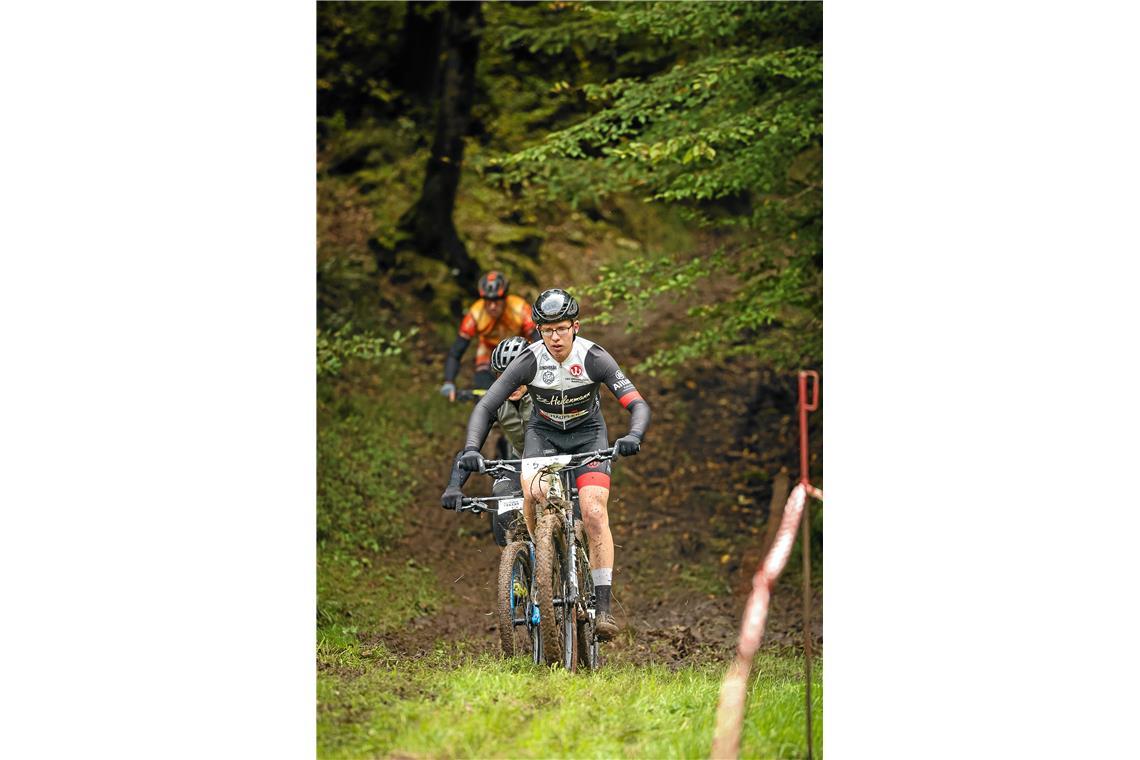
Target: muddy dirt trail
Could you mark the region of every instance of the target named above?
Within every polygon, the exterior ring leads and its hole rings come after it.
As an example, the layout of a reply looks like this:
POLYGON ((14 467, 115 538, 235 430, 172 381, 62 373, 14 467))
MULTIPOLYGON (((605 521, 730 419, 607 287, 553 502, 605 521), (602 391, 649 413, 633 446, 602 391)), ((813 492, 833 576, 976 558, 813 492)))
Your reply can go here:
MULTIPOLYGON (((609 517, 615 542, 614 611, 623 633, 602 649, 605 661, 677 665, 701 661, 726 661, 732 653, 752 575, 759 563, 774 479, 781 470, 798 475, 798 446, 794 378, 763 371, 751 360, 738 360, 679 374, 672 380, 648 377, 632 378, 653 409, 653 420, 640 455, 615 463, 609 517)), ((436 441, 438 450, 427 454, 437 465, 426 469, 436 476, 416 494, 423 509, 412 515, 398 551, 430 567, 450 593, 453 602, 442 611, 413 620, 405 629, 382 637, 389 648, 408 657, 435 649, 439 640, 466 653, 498 652, 494 588, 499 552, 490 535, 488 518, 443 511, 438 505, 450 458, 464 431, 458 429, 436 441)), ((766 647, 797 647, 802 641, 803 619, 798 565, 789 564, 774 593, 764 640, 766 647)), ((605 346, 626 369, 641 359, 622 330, 583 326, 583 334, 605 346)), ((612 440, 624 433, 629 414, 603 389, 603 410, 612 440)), ((818 652, 822 645, 821 580, 814 576, 813 634, 818 652)), ((465 490, 469 493, 489 493, 485 479, 475 475, 465 490)), ((438 369, 425 367, 425 383, 430 383, 438 369)), ((494 432, 484 452, 490 457, 494 432)))

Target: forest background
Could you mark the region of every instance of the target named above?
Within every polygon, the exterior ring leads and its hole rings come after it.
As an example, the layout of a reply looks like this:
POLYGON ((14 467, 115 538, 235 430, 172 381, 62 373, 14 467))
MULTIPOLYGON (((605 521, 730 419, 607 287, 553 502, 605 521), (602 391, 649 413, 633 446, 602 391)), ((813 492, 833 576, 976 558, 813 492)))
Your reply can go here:
MULTIPOLYGON (((817 3, 323 3, 318 6, 318 746, 330 756, 374 752, 549 755, 616 752, 685 755, 707 751, 719 680, 731 650, 750 576, 762 553, 773 498, 782 503, 795 462, 795 370, 819 367, 822 359, 822 5, 817 3), (493 556, 480 522, 440 512, 437 501, 469 410, 439 399, 443 357, 482 271, 502 269, 528 302, 544 287, 566 287, 583 302, 583 332, 612 352, 655 409, 643 456, 615 472, 612 519, 621 550, 614 581, 629 636, 609 649, 606 692, 643 695, 646 706, 618 720, 610 727, 590 739, 576 729, 588 716, 535 709, 542 703, 574 704, 565 682, 525 678, 507 703, 496 697, 503 666, 490 663, 493 556), (520 737, 511 716, 521 711, 531 729, 520 737), (477 707, 470 721, 455 712, 463 703, 477 707), (394 697, 395 676, 412 686, 394 697)), ((774 616, 769 667, 754 681, 754 697, 774 709, 750 716, 750 753, 793 757, 803 746, 802 666, 792 646, 803 619, 785 603, 774 616)), ((816 603, 821 595, 822 514, 815 513, 816 603)), ((623 429, 625 412, 605 398, 611 433, 623 429)), ((813 464, 821 477, 820 418, 816 416, 813 464)), ((791 572, 783 601, 798 599, 791 572)), ((469 383, 470 350, 459 381, 469 383)))

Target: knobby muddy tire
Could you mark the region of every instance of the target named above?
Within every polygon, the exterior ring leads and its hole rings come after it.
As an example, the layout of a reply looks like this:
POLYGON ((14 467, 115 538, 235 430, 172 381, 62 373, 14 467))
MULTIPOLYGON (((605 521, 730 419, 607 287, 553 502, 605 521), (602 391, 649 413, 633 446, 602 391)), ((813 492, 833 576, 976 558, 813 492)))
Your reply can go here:
POLYGON ((554 615, 553 597, 555 587, 553 583, 555 538, 559 522, 556 515, 548 513, 541 516, 536 527, 535 546, 535 594, 540 616, 540 631, 543 655, 547 664, 560 663, 562 658, 561 637, 554 615))
POLYGON ((535 591, 540 613, 540 628, 543 654, 546 664, 560 664, 572 672, 576 670, 578 661, 577 640, 577 627, 574 620, 574 611, 561 606, 556 609, 553 603, 554 596, 565 597, 563 570, 565 562, 564 544, 561 534, 562 523, 558 513, 548 512, 538 520, 535 547, 535 591))
POLYGON ((600 660, 597 643, 594 639, 594 632, 592 623, 588 619, 577 621, 577 628, 578 664, 590 671, 597 670, 600 666, 600 660))
MULTIPOLYGON (((524 583, 528 585, 531 573, 529 548, 525 541, 515 541, 505 548, 501 555, 498 582, 498 623, 502 653, 508 658, 525 653, 516 637, 516 628, 520 628, 528 634, 527 646, 530 650, 531 660, 535 659, 536 642, 530 640, 530 625, 515 627, 514 622, 516 607, 511 605, 511 595, 516 561, 520 560, 525 571, 524 583)), ((526 606, 524 602, 522 612, 525 616, 526 606)), ((528 594, 534 591, 528 587, 528 594)))
POLYGON ((588 569, 588 559, 583 548, 579 546, 579 560, 578 564, 579 580, 579 589, 583 601, 578 607, 576 613, 580 612, 582 617, 577 622, 577 632, 578 664, 588 670, 596 670, 600 665, 597 642, 594 637, 594 628, 593 623, 589 618, 586 609, 594 591, 592 579, 588 569))

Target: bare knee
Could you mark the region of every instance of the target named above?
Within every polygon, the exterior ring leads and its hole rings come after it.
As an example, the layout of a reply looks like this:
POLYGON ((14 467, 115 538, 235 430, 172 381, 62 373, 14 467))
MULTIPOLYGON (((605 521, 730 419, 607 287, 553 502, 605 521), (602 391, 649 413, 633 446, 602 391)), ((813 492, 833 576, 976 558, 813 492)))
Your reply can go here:
POLYGON ((583 507, 583 522, 589 535, 595 536, 608 525, 608 520, 604 510, 596 509, 590 510, 583 507))
POLYGON ((592 488, 585 488, 580 493, 580 502, 583 520, 588 532, 592 533, 596 530, 604 529, 608 524, 608 514, 607 510, 608 492, 598 493, 592 488))

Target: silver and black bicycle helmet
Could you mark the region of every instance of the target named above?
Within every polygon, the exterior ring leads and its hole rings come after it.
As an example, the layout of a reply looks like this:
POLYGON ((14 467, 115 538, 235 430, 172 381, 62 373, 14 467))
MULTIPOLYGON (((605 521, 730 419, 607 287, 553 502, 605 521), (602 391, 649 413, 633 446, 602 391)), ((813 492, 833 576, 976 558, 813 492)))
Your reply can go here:
POLYGON ((578 318, 579 312, 578 302, 567 292, 561 289, 547 289, 537 298, 532 307, 532 319, 535 324, 551 323, 566 320, 574 320, 578 318))
POLYGON ((527 349, 528 341, 519 335, 500 342, 493 351, 491 358, 491 364, 495 373, 503 373, 513 361, 527 349))

